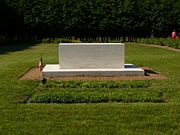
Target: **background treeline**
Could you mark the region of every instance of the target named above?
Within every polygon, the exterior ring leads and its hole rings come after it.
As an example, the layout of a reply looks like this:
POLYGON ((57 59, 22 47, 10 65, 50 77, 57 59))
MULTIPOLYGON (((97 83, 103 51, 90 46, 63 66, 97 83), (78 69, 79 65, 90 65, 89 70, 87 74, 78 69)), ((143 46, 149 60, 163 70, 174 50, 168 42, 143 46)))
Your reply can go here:
POLYGON ((180 31, 180 1, 178 0, 111 0, 90 0, 86 1, 82 0, 0 0, 0 39, 13 38, 37 38, 39 39, 47 37, 66 37, 70 36, 79 37, 122 37, 147 37, 151 36, 153 30, 154 37, 165 37, 169 36, 173 30, 180 31))

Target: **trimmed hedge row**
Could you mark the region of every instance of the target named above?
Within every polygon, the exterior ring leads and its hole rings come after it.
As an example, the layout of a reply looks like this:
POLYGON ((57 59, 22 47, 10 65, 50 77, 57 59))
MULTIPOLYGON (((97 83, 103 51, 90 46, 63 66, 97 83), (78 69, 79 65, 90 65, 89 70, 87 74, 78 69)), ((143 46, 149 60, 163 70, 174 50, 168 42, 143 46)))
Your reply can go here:
POLYGON ((137 40, 139 43, 151 44, 155 44, 162 45, 163 47, 163 45, 175 48, 180 49, 180 38, 174 39, 174 40, 170 38, 141 38, 137 40))
POLYGON ((44 38, 43 40, 42 38, 42 43, 81 43, 81 41, 79 40, 74 40, 62 38, 44 38))
POLYGON ((55 88, 53 87, 60 88, 146 88, 150 86, 151 84, 151 82, 149 81, 49 81, 44 85, 43 86, 43 87, 50 88, 55 88))
POLYGON ((109 93, 103 93, 85 92, 79 92, 81 93, 73 92, 52 92, 42 93, 36 94, 29 98, 27 102, 30 103, 91 103, 110 102, 164 102, 163 93, 159 92, 151 91, 130 91, 132 92, 127 92, 121 93, 117 92, 109 93))

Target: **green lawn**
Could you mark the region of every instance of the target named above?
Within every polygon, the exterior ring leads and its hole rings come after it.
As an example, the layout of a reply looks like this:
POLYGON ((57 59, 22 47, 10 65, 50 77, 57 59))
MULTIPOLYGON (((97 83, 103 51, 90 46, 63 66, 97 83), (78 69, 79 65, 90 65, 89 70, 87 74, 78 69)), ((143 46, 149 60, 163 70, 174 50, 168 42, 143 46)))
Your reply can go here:
POLYGON ((157 72, 169 77, 164 80, 149 80, 150 84, 150 87, 134 88, 87 88, 83 89, 79 88, 60 88, 56 87, 46 88, 39 81, 25 80, 19 80, 17 79, 20 75, 31 67, 36 67, 42 55, 44 63, 58 63, 58 45, 54 44, 39 44, 35 45, 27 44, 21 45, 13 45, 0 47, 0 128, 0 134, 5 135, 30 134, 31 135, 37 134, 42 135, 46 134, 55 135, 60 134, 67 135, 65 134, 92 135, 132 134, 135 135, 147 134, 152 135, 152 134, 163 135, 167 134, 178 135, 180 132, 180 59, 180 53, 164 49, 147 46, 143 46, 136 44, 126 44, 126 63, 131 63, 140 66, 148 67, 153 69, 157 72), (163 92, 163 97, 169 102, 155 103, 140 102, 132 103, 111 102, 109 103, 90 103, 68 104, 27 104, 21 103, 29 97, 37 93, 54 91, 55 92, 61 91, 80 92, 85 91, 90 92, 97 92, 102 93, 107 92, 142 91, 146 91, 150 90, 159 92, 163 92))

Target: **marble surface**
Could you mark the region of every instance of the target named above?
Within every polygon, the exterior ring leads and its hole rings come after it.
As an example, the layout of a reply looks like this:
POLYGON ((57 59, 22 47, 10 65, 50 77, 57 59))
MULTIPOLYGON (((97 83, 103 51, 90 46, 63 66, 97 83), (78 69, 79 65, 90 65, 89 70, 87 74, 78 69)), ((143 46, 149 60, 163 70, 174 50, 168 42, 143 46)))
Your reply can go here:
POLYGON ((123 69, 124 67, 124 44, 120 43, 60 43, 59 46, 59 57, 60 69, 106 69, 110 68, 115 69, 123 69))
POLYGON ((75 69, 61 69, 59 68, 59 64, 47 64, 44 68, 42 72, 43 75, 46 76, 50 77, 61 76, 144 76, 144 70, 135 66, 132 64, 125 64, 123 69, 118 68, 118 69, 111 68, 107 69, 75 69))

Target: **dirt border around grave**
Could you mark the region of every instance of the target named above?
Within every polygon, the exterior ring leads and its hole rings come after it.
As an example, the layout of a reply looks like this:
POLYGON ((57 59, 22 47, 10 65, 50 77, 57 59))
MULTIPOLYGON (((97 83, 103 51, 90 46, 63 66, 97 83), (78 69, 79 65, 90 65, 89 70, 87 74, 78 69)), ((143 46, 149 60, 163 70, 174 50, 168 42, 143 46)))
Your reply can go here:
POLYGON ((34 67, 32 67, 27 70, 16 79, 23 80, 30 80, 28 79, 20 79, 23 78, 25 76, 27 75, 25 74, 29 74, 29 71, 30 73, 33 68, 34 70, 34 67))
POLYGON ((140 67, 145 70, 145 75, 143 76, 122 76, 106 77, 91 77, 85 76, 69 77, 50 77, 42 76, 39 70, 37 69, 39 68, 31 68, 27 70, 24 74, 19 77, 18 79, 23 80, 43 80, 41 79, 46 78, 48 80, 144 80, 157 79, 155 80, 160 79, 166 79, 167 77, 158 73, 152 69, 147 67, 140 67))

